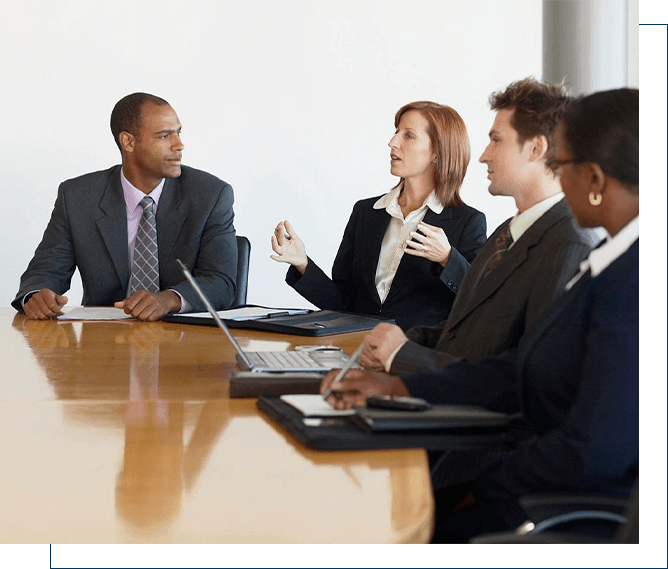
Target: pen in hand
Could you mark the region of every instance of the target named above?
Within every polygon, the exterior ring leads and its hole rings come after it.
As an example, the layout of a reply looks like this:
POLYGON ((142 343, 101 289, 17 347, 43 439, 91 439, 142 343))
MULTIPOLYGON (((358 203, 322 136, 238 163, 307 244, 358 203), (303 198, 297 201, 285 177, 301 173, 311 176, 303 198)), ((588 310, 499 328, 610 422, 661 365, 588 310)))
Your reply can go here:
MULTIPOLYGON (((354 365, 361 354, 362 353, 363 345, 360 345, 336 376, 333 381, 332 385, 341 381, 345 375, 352 367, 354 365)), ((332 393, 332 389, 330 386, 323 394, 323 399, 327 399, 332 393)))

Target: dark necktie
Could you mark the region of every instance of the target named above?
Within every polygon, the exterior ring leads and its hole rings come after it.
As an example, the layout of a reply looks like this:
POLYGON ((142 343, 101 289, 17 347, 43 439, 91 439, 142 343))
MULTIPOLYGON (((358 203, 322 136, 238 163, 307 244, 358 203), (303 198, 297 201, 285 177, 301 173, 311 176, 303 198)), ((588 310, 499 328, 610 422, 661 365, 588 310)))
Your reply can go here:
POLYGON ((153 208, 154 200, 147 195, 140 203, 144 211, 139 224, 135 244, 132 272, 130 280, 130 295, 139 290, 146 290, 150 292, 159 292, 158 252, 156 223, 153 208))
POLYGON ((513 242, 509 224, 504 229, 497 237, 494 244, 494 249, 488 260, 486 265, 482 273, 481 280, 485 278, 499 263, 513 242))

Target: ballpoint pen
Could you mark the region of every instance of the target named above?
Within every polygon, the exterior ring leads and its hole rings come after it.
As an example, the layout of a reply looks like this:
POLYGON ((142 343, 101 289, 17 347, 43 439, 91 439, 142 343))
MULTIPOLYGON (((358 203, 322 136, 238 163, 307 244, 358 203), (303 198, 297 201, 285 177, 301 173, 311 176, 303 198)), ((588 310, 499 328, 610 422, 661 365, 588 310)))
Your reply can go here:
MULTIPOLYGON (((354 365, 361 354, 363 349, 363 343, 357 349, 339 372, 332 382, 332 385, 341 381, 345 375, 352 367, 354 365)), ((332 393, 332 389, 330 386, 323 394, 323 399, 327 399, 332 393)))

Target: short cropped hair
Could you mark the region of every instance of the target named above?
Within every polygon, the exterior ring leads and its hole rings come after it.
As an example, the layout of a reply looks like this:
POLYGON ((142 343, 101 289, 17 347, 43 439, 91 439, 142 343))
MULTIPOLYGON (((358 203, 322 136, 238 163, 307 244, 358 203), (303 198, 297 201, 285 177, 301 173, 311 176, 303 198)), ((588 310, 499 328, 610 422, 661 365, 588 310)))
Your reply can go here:
POLYGON ((592 162, 598 164, 605 173, 621 182, 632 193, 639 194, 639 89, 623 88, 599 92, 573 100, 569 105, 564 116, 564 137, 576 162, 592 162))
POLYGON ((511 124, 518 134, 518 141, 521 146, 525 141, 531 138, 542 135, 547 139, 548 143, 546 166, 549 166, 554 158, 555 138, 556 127, 563 116, 566 107, 570 99, 563 83, 556 85, 538 81, 532 76, 512 83, 502 92, 495 92, 490 95, 489 102, 492 110, 513 110, 511 124))
MULTIPOLYGON (((399 126, 400 119, 407 112, 413 110, 418 111, 428 122, 428 132, 433 150, 437 157, 437 163, 434 184, 435 194, 440 203, 445 207, 455 207, 463 203, 459 192, 465 176, 470 159, 470 143, 465 123, 459 114, 449 106, 427 101, 417 101, 403 106, 395 115, 395 127, 399 126)), ((399 185, 404 182, 401 178, 399 185)))
POLYGON ((120 133, 124 131, 132 134, 136 136, 141 122, 141 107, 146 103, 152 103, 160 106, 169 104, 166 100, 150 94, 138 92, 126 96, 117 102, 113 109, 111 114, 110 125, 113 136, 117 146, 121 149, 119 138, 120 133))

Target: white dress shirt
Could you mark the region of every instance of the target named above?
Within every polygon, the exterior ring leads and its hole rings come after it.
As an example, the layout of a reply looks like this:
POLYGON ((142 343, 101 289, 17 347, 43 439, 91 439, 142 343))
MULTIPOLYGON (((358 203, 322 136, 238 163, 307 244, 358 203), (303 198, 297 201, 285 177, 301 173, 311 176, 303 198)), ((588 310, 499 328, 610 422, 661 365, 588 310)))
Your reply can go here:
POLYGON ((545 199, 529 208, 523 212, 517 212, 509 224, 509 227, 513 240, 511 247, 541 216, 562 199, 564 198, 563 192, 559 192, 545 199))
POLYGON ((567 291, 590 269, 592 278, 594 278, 599 275, 611 264, 629 249, 639 238, 639 217, 638 215, 614 236, 607 239, 605 243, 591 251, 587 259, 581 262, 580 267, 580 271, 566 286, 567 291))
POLYGON ((381 302, 385 301, 390 289, 397 270, 403 256, 406 242, 410 240, 410 233, 416 230, 417 226, 423 219, 428 209, 440 215, 444 206, 438 201, 434 191, 429 195, 421 207, 411 212, 404 218, 398 200, 402 188, 397 187, 381 197, 373 206, 374 209, 385 209, 391 217, 382 242, 375 277, 375 283, 381 302))

